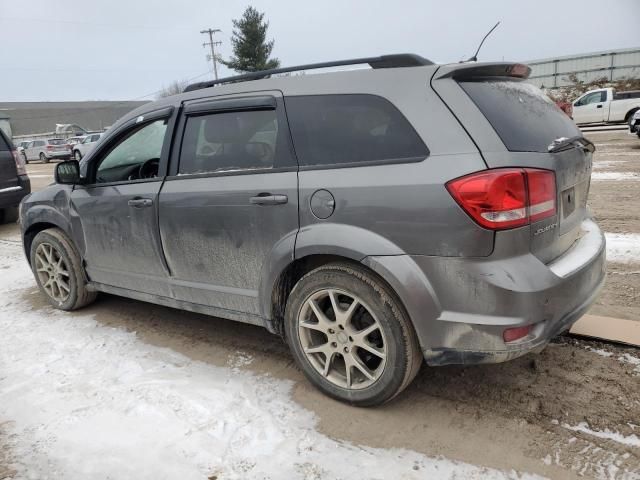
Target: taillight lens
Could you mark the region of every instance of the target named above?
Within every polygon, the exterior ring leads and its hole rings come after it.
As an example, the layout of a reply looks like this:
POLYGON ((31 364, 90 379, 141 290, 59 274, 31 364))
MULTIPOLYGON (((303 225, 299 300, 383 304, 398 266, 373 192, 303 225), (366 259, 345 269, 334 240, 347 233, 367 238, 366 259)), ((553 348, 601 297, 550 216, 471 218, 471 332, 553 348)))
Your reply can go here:
POLYGON ((503 339, 505 343, 513 342, 521 339, 527 336, 533 330, 533 325, 529 325, 525 326, 505 329, 503 333, 503 339))
POLYGON ((48 150, 52 150, 53 148, 53 146, 49 145, 47 145, 46 148, 48 150))
POLYGON ((546 170, 513 168, 502 168, 475 173, 448 182, 446 188, 461 207, 479 224, 487 229, 498 230, 518 227, 556 214, 556 193, 554 172, 546 170))
POLYGON ((530 169, 525 169, 528 184, 529 200, 529 209, 530 221, 534 222, 552 216, 556 215, 556 191, 555 176, 554 172, 546 170, 530 169))
POLYGON ((17 174, 20 175, 25 175, 27 174, 26 167, 24 160, 24 158, 16 151, 18 150, 12 150, 12 152, 16 166, 17 174))

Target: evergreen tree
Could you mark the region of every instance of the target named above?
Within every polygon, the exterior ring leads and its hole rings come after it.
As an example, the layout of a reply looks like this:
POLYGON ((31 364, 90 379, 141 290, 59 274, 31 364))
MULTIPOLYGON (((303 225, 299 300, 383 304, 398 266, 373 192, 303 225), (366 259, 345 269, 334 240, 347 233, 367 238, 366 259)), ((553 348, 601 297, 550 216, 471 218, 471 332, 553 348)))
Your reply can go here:
POLYGON ((277 58, 269 58, 271 54, 274 44, 274 40, 266 41, 266 35, 268 27, 268 22, 264 21, 264 13, 260 13, 254 8, 250 6, 245 10, 241 19, 233 21, 234 28, 231 40, 234 55, 227 61, 221 59, 221 63, 234 70, 242 73, 251 72, 275 68, 279 67, 280 63, 277 58))

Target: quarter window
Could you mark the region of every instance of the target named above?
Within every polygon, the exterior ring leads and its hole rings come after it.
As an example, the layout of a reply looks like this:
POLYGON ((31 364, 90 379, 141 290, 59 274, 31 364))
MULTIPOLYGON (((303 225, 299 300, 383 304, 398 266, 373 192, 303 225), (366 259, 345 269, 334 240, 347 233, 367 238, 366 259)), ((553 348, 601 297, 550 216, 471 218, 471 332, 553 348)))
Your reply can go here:
POLYGON ((276 110, 258 110, 215 113, 187 117, 181 149, 179 173, 184 174, 206 173, 253 169, 269 169, 283 165, 281 160, 289 158, 288 144, 286 140, 286 133, 279 121, 276 110))
POLYGON ((424 159, 428 154, 428 149, 408 121, 389 101, 375 95, 319 95, 286 97, 286 106, 295 149, 300 165, 333 165, 404 160, 408 161, 424 159))

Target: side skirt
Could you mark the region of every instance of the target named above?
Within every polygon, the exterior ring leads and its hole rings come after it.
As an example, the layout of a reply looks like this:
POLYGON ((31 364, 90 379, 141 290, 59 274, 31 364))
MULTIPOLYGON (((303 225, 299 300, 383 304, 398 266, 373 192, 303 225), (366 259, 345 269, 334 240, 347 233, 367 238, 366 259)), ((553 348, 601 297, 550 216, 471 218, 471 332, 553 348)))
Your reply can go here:
POLYGON ((94 282, 90 282, 86 285, 88 290, 106 293, 173 308, 231 320, 263 327, 268 328, 269 322, 258 315, 220 308, 202 305, 157 295, 150 294, 94 282))

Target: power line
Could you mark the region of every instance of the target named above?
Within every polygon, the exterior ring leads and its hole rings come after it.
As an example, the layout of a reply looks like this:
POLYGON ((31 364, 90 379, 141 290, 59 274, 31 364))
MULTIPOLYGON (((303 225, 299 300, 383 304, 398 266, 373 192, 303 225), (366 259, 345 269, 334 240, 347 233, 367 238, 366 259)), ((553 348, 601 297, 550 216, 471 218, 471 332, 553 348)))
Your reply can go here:
POLYGON ((216 32, 217 33, 222 31, 219 29, 214 29, 208 28, 210 29, 201 30, 200 33, 203 34, 208 34, 210 41, 202 44, 203 47, 210 46, 211 50, 210 59, 212 60, 214 69, 214 74, 215 80, 218 80, 217 64, 217 60, 215 50, 215 46, 223 44, 221 41, 214 41, 213 36, 216 32))

